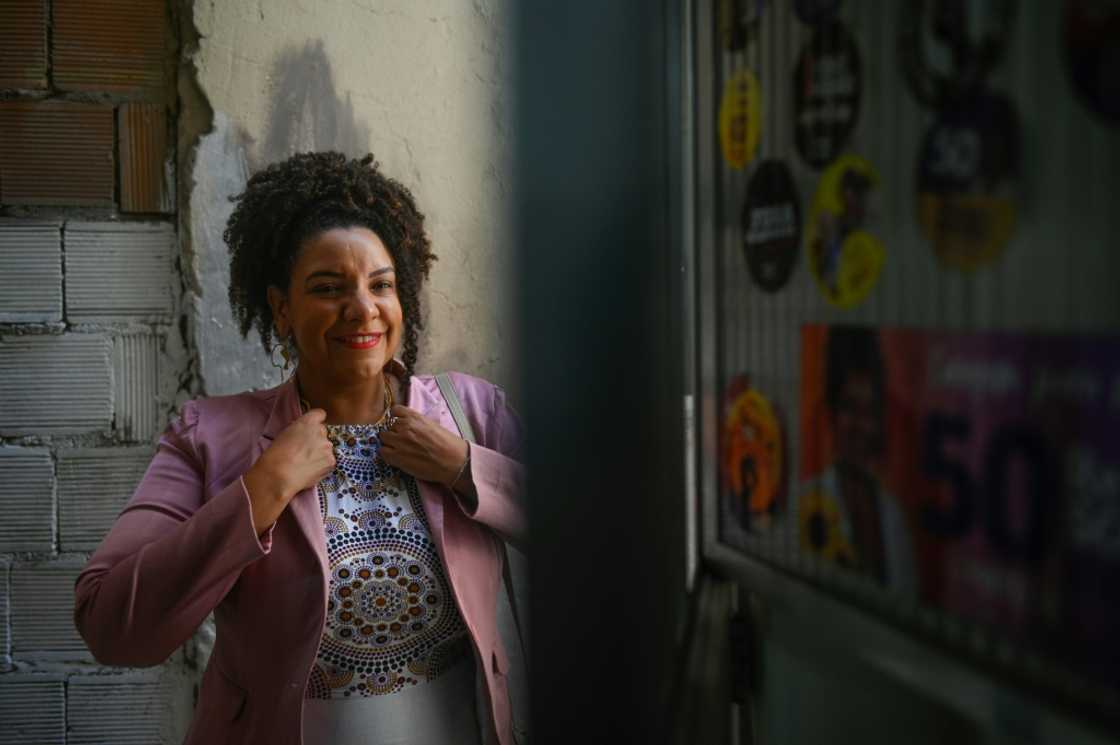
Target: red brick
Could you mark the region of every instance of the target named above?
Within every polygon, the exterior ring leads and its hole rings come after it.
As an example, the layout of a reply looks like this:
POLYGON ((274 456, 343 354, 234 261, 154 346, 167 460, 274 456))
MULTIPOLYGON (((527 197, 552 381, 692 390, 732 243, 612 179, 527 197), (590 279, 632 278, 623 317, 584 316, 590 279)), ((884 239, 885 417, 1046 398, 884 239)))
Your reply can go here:
POLYGON ((120 146, 121 209, 125 212, 152 213, 168 213, 172 210, 166 165, 169 153, 167 112, 163 104, 123 104, 118 111, 118 127, 120 146))
POLYGON ((114 136, 113 111, 111 106, 51 101, 0 101, 0 204, 91 206, 108 206, 113 204, 114 174, 113 142, 114 136))
POLYGON ((47 53, 46 8, 43 0, 0 0, 0 88, 17 89, 42 89, 47 87, 47 53))
POLYGON ((143 98, 161 100, 167 79, 166 0, 53 0, 53 81, 59 89, 77 91, 101 91, 137 95, 143 98))

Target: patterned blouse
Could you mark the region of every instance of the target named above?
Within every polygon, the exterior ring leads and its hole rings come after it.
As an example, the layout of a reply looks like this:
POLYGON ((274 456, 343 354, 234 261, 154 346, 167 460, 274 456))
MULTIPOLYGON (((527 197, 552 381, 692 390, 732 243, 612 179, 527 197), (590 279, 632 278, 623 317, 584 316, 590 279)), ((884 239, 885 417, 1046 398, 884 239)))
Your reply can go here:
POLYGON ((468 636, 431 537, 414 478, 389 465, 379 456, 381 425, 328 425, 328 436, 334 444, 337 466, 317 484, 320 506, 324 518, 328 560, 331 573, 326 623, 306 695, 313 700, 390 694, 431 681, 468 653, 468 636))

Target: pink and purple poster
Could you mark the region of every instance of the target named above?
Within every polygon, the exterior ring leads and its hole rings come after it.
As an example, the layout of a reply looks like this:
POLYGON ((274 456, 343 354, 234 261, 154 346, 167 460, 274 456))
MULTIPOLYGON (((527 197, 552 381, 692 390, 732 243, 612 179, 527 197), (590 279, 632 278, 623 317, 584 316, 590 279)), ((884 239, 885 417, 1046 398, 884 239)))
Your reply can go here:
POLYGON ((1080 668, 1115 685, 1120 684, 1120 592, 1120 339, 1106 337, 950 332, 911 329, 816 325, 803 327, 799 480, 792 506, 797 516, 800 549, 874 578, 891 591, 996 628, 1021 644, 1030 643, 1076 660, 1080 668))

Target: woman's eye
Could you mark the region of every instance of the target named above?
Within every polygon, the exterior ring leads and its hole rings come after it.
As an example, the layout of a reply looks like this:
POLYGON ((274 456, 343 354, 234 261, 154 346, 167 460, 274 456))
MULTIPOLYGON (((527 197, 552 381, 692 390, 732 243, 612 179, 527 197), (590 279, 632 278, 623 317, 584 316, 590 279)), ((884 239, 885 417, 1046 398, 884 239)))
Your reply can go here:
POLYGON ((312 292, 319 294, 330 294, 334 293, 338 291, 338 287, 335 285, 320 285, 313 288, 312 292))
POLYGON ((374 284, 374 289, 379 291, 384 290, 390 290, 393 286, 392 282, 385 280, 378 282, 374 284))

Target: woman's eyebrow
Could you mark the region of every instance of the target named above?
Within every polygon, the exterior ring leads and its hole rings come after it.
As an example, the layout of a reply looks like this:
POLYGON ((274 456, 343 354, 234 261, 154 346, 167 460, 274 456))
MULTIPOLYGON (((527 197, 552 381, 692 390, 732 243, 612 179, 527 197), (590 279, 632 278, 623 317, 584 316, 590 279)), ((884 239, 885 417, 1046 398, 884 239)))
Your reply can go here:
MULTIPOLYGON (((343 273, 327 270, 320 270, 309 274, 305 281, 305 283, 317 278, 324 278, 342 279, 346 277, 343 273)), ((394 267, 390 266, 386 266, 375 270, 369 273, 368 278, 372 278, 386 273, 395 272, 394 267)))

